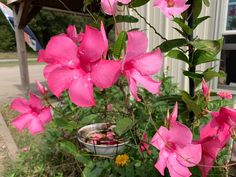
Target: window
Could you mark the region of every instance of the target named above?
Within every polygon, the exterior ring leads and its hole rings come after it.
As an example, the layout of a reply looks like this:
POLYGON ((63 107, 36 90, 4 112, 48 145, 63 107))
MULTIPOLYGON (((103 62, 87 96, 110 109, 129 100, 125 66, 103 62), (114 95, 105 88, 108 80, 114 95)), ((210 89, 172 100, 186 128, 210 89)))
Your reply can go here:
POLYGON ((225 72, 226 74, 226 78, 224 79, 219 79, 218 82, 218 88, 222 89, 226 89, 235 90, 236 88, 236 0, 228 0, 225 9, 226 7, 225 14, 225 22, 223 33, 224 40, 222 52, 221 53, 220 70, 225 72))

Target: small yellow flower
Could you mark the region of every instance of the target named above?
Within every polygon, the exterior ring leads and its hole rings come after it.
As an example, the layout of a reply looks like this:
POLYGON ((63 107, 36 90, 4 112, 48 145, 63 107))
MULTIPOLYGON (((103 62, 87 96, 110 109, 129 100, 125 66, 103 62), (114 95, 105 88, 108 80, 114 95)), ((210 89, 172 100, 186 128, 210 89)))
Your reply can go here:
POLYGON ((118 155, 115 160, 116 165, 119 166, 124 166, 128 164, 130 160, 128 155, 126 154, 122 154, 124 155, 118 155))

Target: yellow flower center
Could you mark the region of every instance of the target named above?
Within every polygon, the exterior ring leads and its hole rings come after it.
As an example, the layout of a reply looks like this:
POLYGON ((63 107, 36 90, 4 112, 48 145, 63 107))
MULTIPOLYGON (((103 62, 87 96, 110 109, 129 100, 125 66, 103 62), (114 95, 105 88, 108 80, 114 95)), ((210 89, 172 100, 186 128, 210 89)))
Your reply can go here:
POLYGON ((128 164, 130 160, 129 161, 129 156, 126 154, 122 154, 124 155, 118 155, 115 160, 115 162, 117 166, 124 166, 128 164))
POLYGON ((166 0, 167 2, 167 4, 169 8, 174 7, 175 3, 174 0, 166 0))

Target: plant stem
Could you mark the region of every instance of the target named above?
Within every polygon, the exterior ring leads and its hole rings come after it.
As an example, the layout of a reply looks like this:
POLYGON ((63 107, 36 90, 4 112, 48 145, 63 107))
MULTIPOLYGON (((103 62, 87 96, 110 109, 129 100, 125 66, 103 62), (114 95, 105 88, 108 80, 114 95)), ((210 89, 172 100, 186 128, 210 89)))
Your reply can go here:
MULTIPOLYGON (((192 30, 193 28, 193 0, 188 0, 187 4, 190 4, 190 6, 188 10, 188 18, 187 23, 188 21, 188 25, 192 30)), ((193 79, 189 77, 189 93, 191 97, 194 97, 195 84, 193 79)), ((190 44, 189 43, 188 48, 189 62, 191 63, 193 59, 194 55, 194 47, 190 44)), ((196 66, 189 66, 189 72, 195 73, 196 71, 196 66)), ((194 113, 192 112, 190 112, 189 117, 190 121, 193 122, 194 120, 194 113)), ((191 35, 188 35, 188 39, 189 41, 193 41, 193 31, 191 35)))

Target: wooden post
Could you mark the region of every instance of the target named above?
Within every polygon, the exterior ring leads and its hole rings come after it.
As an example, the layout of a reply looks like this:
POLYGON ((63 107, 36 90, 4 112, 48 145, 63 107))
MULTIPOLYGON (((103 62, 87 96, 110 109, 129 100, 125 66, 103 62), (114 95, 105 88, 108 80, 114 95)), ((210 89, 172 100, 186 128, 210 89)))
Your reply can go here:
MULTIPOLYGON (((20 29, 19 24, 19 17, 17 16, 18 12, 18 11, 22 11, 22 9, 17 9, 16 5, 13 5, 14 20, 15 34, 17 47, 17 51, 19 62, 19 67, 20 71, 21 81, 22 90, 25 96, 28 95, 30 83, 29 82, 29 74, 28 69, 27 54, 26 47, 24 37, 24 31, 22 26, 20 29)), ((19 6, 19 8, 22 8, 22 6, 19 6)))

